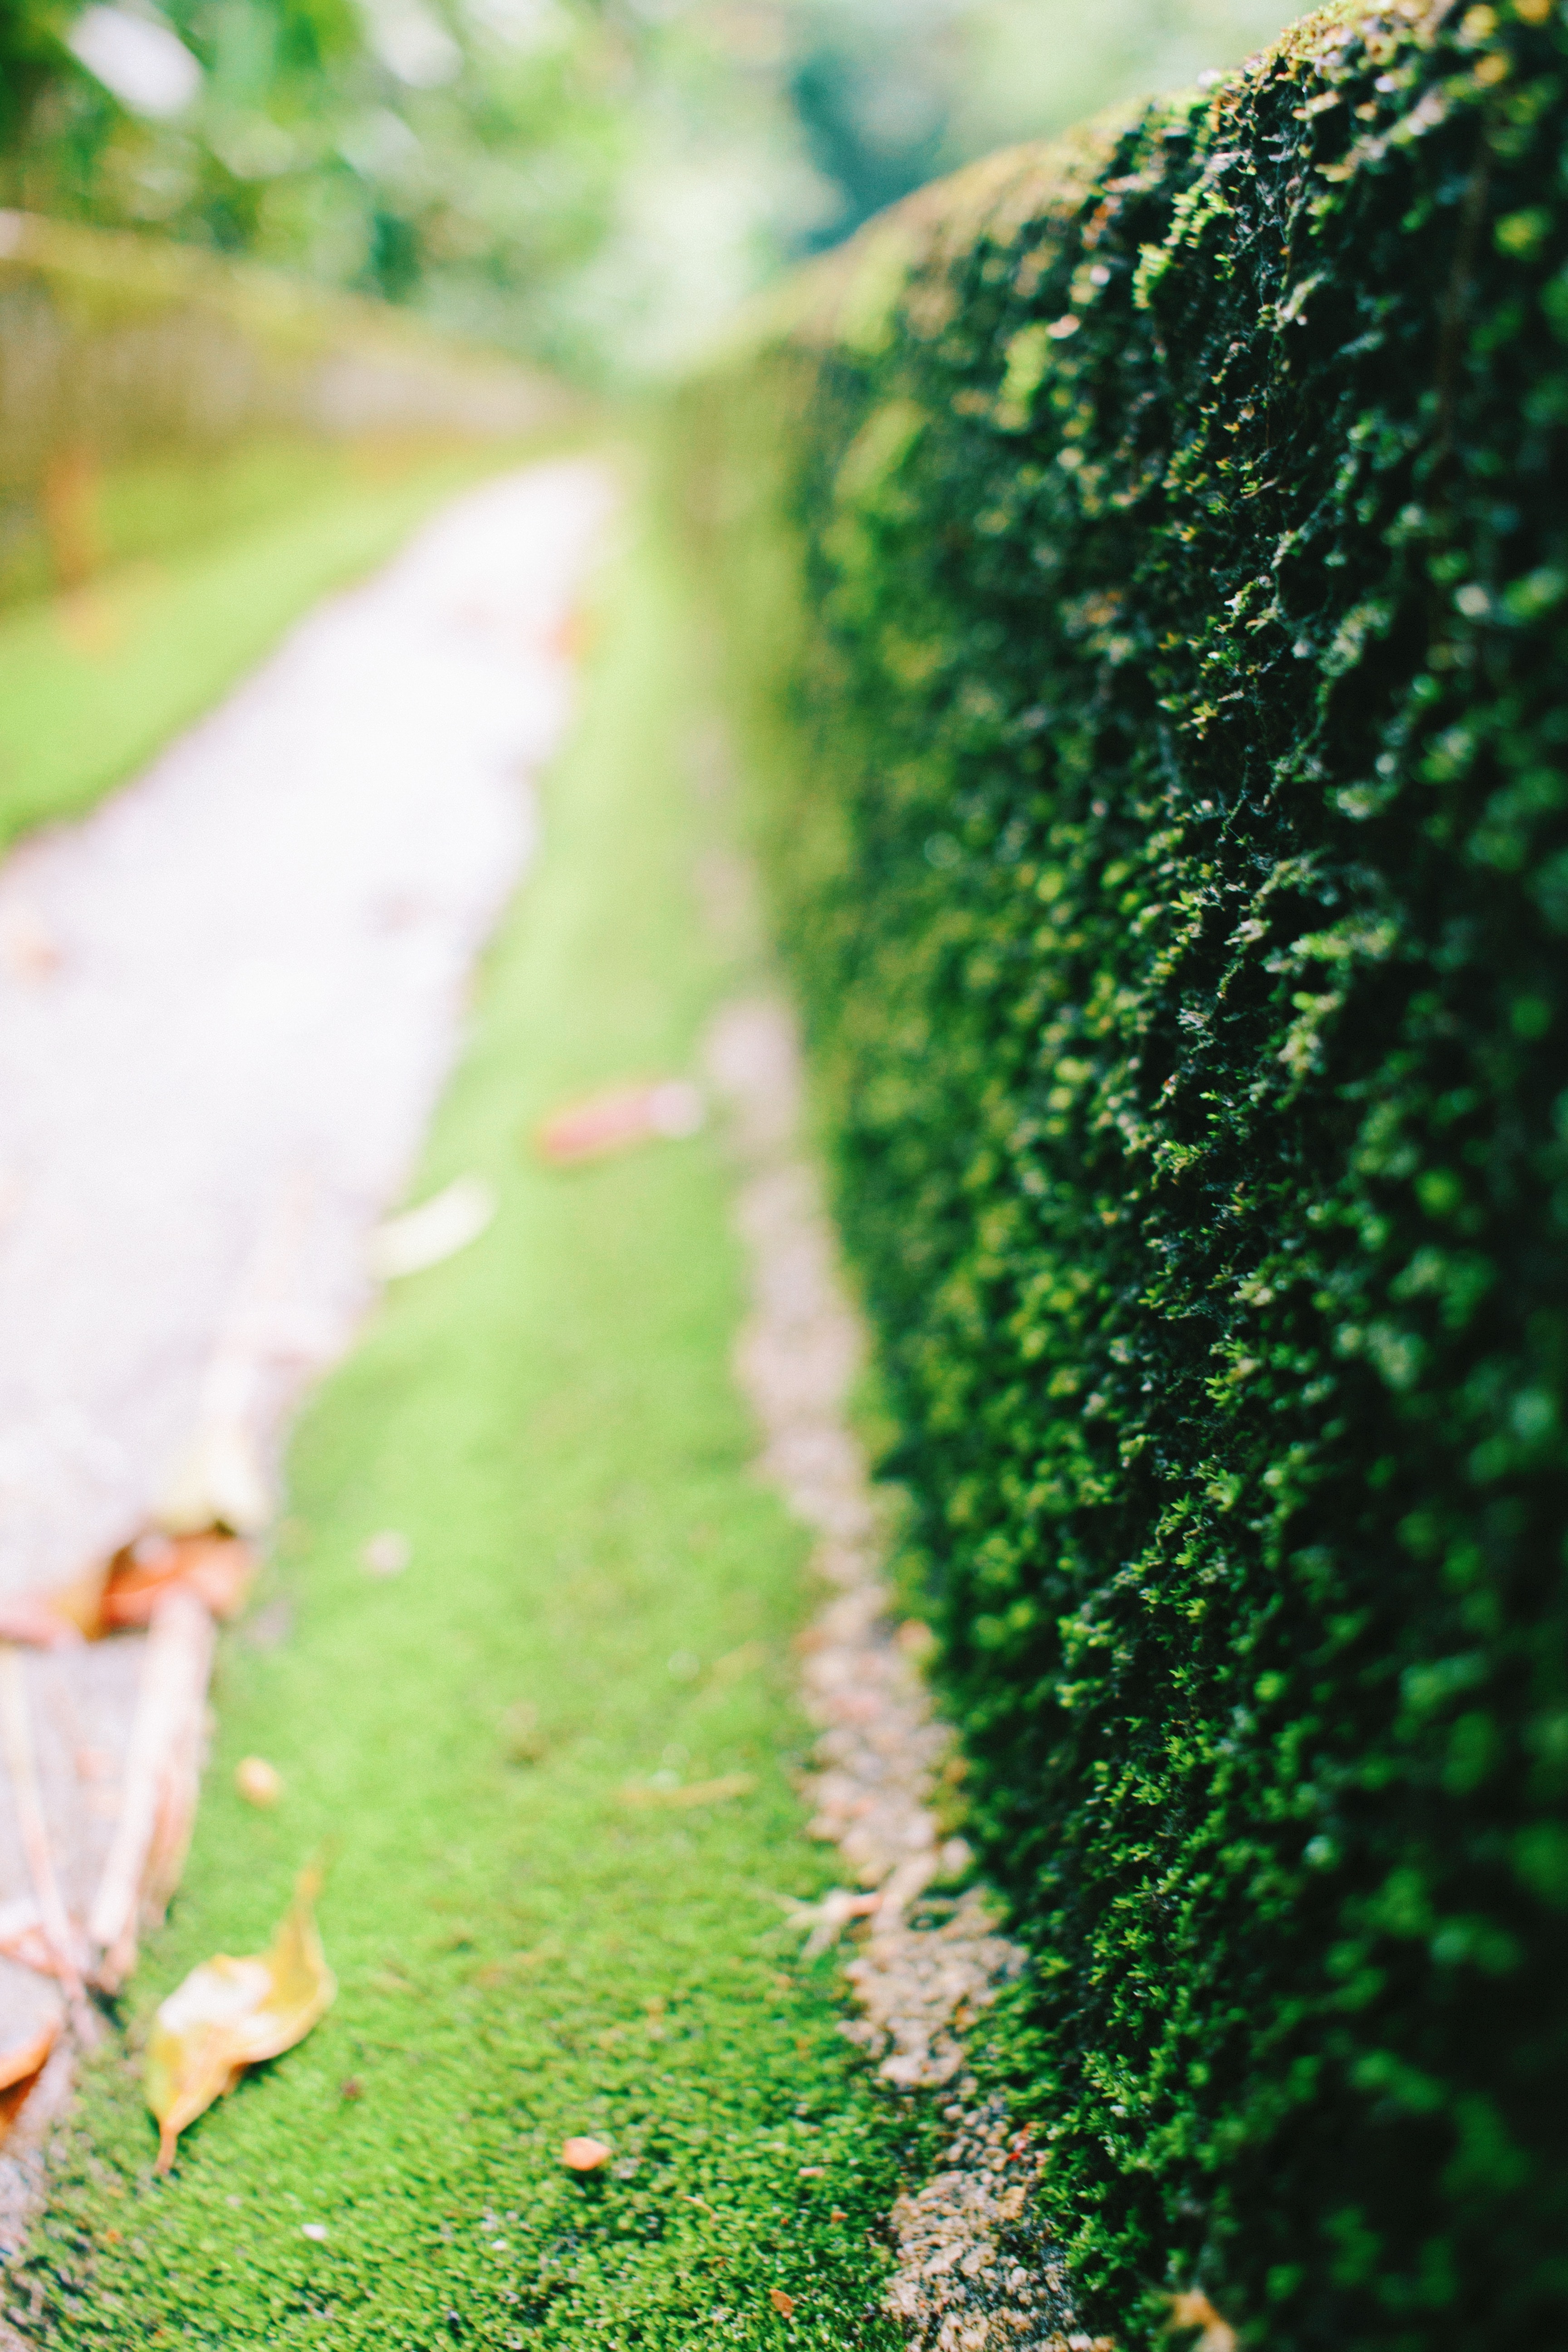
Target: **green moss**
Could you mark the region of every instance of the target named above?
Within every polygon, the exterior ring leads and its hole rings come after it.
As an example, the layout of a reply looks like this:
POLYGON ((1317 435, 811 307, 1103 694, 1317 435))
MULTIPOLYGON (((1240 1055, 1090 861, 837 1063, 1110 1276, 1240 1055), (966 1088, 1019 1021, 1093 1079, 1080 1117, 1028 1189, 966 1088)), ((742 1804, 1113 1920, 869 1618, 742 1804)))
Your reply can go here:
POLYGON ((878 1326, 955 1706, 967 1729, 974 1828, 1037 1959, 994 2053, 1053 2146, 1043 2194, 1091 2307, 1127 2346, 1156 2340, 1163 2291, 1200 2282, 1249 2340, 1287 2352, 1476 2352, 1561 2336, 1567 2313, 1559 1831, 1567 1788, 1568 1118, 1564 432, 1564 20, 1525 7, 1331 12, 1212 91, 1096 128, 1064 154, 1016 153, 923 196, 798 291, 789 320, 693 395, 686 439, 713 467, 696 486, 768 772, 763 827, 810 1019, 847 1228, 878 1326))
POLYGON ((222 1653, 216 1753, 175 1921, 147 1950, 130 2003, 130 2039, 95 2060, 29 2275, 43 2297, 33 2339, 49 2347, 302 2347, 815 2345, 892 2347, 897 2333, 874 2312, 887 2258, 877 2237, 921 2134, 839 2036, 835 1963, 802 1968, 784 1906, 826 1883, 791 1776, 806 1746, 789 1647, 806 1607, 803 1536, 750 1473, 756 1437, 726 1370, 743 1302, 723 1140, 714 1133, 566 1176, 540 1171, 526 1148, 532 1122, 564 1095, 626 1074, 689 1067, 717 996, 751 982, 694 920, 693 865, 721 819, 686 772, 694 680, 688 618, 664 557, 645 540, 616 571, 576 746, 547 783, 543 856, 485 971, 470 1047, 436 1127, 423 1183, 482 1170, 500 1192, 498 1223, 466 1255, 396 1288, 308 1414, 290 1459, 289 1518, 256 1611, 222 1653), (153 2003, 203 1955, 261 1944, 304 1857, 324 1842, 338 1853, 321 1916, 342 1989, 335 2011, 298 2052, 257 2074, 185 2137, 175 2175, 160 2184, 132 2055, 153 2003), (752 1794, 691 1810, 628 1803, 623 1790, 665 1769, 687 1781, 751 1772, 752 1794), (275 1813, 249 1811, 231 1790, 235 1761, 265 1753, 288 1780, 275 1813), (578 2180, 558 2164, 563 2136, 605 2134, 622 2159, 608 2176, 578 2180), (365 1538, 389 1527, 412 1538, 413 1565, 380 1582, 358 1564, 365 1538))

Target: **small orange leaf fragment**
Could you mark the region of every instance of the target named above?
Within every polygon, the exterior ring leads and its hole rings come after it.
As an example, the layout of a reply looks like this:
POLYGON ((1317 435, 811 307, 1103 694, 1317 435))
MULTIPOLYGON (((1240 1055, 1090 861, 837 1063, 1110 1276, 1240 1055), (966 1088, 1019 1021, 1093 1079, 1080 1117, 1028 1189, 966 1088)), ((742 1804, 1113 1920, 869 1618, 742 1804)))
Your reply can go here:
POLYGON ((146 1626, 163 1595, 177 1585, 192 1592, 216 1618, 226 1620, 237 1613, 256 1569, 256 1553, 248 1541, 214 1530, 172 1537, 155 1532, 140 1538, 113 1558, 101 1600, 100 1624, 104 1631, 146 1626))
POLYGON ((580 2173, 587 2173, 599 2169, 610 2160, 613 2151, 607 2144, 592 2137, 572 2137, 563 2143, 561 2152, 561 2160, 568 2168, 580 2173))
POLYGON ((336 1985, 322 1951, 312 1912, 321 1874, 311 1869, 300 1874, 293 1902, 266 1955, 238 1958, 221 1954, 197 1967, 159 2008, 150 2039, 143 2079, 148 2103, 161 2128, 157 2169, 165 2173, 173 2165, 178 2135, 236 2083, 246 2068, 283 2053, 304 2038, 335 1998, 336 1985))
POLYGON ((567 1165, 601 1157, 654 1139, 680 1139, 695 1133, 704 1122, 704 1104, 700 1091, 688 1081, 670 1080, 653 1084, 613 1088, 561 1109, 544 1120, 536 1133, 536 1147, 542 1159, 553 1165, 567 1165))
POLYGON ((168 1594, 177 1589, 192 1593, 216 1619, 232 1618, 243 1600, 255 1568, 255 1553, 249 1543, 213 1528, 203 1532, 173 1537, 158 1531, 150 1532, 64 1585, 0 1601, 0 1638, 26 1645, 51 1647, 131 1629, 145 1629, 168 1594))
POLYGON ((781 2289, 775 2287, 769 2290, 769 2298, 775 2310, 785 2319, 793 2317, 795 2306, 793 2298, 781 2289))

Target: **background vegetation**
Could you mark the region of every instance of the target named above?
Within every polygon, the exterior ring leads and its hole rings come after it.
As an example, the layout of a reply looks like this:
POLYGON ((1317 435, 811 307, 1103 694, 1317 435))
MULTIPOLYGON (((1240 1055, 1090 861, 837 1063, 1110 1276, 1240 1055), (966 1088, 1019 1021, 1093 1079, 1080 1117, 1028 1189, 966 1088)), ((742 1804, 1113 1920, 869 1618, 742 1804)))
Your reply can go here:
POLYGON ((1555 2339, 1568 2316, 1560 1945, 1568 1897, 1568 1611, 1565 1604, 1568 807, 1561 692, 1568 551, 1558 490, 1568 409, 1568 243, 1560 166, 1568 38, 1543 0, 1312 20, 1260 67, 1058 152, 1005 158, 919 198, 820 277, 768 349, 739 359, 690 408, 685 446, 722 456, 695 487, 770 728, 773 863, 839 1160, 841 1212, 881 1334, 954 1706, 972 1754, 973 1825, 1037 1960, 994 2056, 1050 2145, 1045 2206, 1103 2324, 1126 2346, 1159 2339, 1164 2291, 1200 2283, 1248 2340, 1285 2352, 1478 2352, 1555 2339))
POLYGON ((637 378, 680 364, 749 291, 800 252, 834 239, 920 181, 1002 142, 1050 132, 1111 100, 1163 87, 1238 58, 1285 21, 1284 0, 1111 0, 1089 12, 1067 0, 13 0, 0 15, 0 203, 195 241, 419 307, 442 323, 604 378, 637 378))

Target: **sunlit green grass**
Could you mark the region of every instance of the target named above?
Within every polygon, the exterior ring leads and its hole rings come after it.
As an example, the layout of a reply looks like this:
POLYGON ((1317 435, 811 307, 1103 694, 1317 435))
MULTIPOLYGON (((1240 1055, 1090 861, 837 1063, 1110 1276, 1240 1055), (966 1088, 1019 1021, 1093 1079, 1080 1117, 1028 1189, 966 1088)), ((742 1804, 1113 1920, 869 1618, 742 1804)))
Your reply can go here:
POLYGON ((756 974, 702 929, 692 873, 725 813, 694 789, 689 620, 665 557, 646 535, 614 564, 576 743, 547 784, 543 851, 484 973, 469 1046, 430 1142, 426 1184, 478 1171, 500 1190, 498 1222, 467 1254, 396 1288, 307 1416, 291 1455, 289 1519, 251 1617, 223 1654, 216 1749, 184 1891, 132 1987, 129 2040, 95 2061, 32 2268, 44 2305, 29 2333, 46 2347, 342 2347, 895 2345, 899 2334, 877 2314, 886 2218, 924 2126, 872 2080, 842 2037, 837 1961, 803 1966, 785 1906, 827 1883, 833 1858, 807 1842, 794 1776, 807 1748, 791 1644, 811 1606, 804 1537, 750 1470, 757 1439, 727 1368, 744 1300, 721 1131, 567 1174, 537 1167, 525 1139, 546 1107, 611 1077, 693 1070, 714 1004, 756 974), (156 2181, 134 2051, 155 2001, 205 1954, 261 1948, 302 1862, 325 1842, 337 1849, 321 1924, 342 1987, 334 2011, 300 2049, 253 2076, 187 2135, 173 2178, 156 2181), (685 1782, 753 1774, 750 1793, 690 1809, 626 1796, 656 1773, 685 1782), (250 1752, 273 1760, 288 1786, 275 1812, 248 1810, 232 1790, 235 1762, 250 1752), (559 2145, 575 2132, 609 2138, 616 2167, 584 2180, 562 2168, 559 2145), (412 1539, 406 1572, 377 1581, 360 1564, 362 1546, 385 1528, 412 1539))
POLYGON ((439 500, 499 464, 494 446, 419 447, 380 449, 268 448, 211 472, 204 495, 197 477, 145 467, 117 490, 117 535, 153 552, 112 564, 75 592, 0 611, 0 848, 37 824, 75 816, 136 770, 253 666, 312 601, 386 557, 439 500), (210 513, 204 528, 194 506, 203 494, 210 513))

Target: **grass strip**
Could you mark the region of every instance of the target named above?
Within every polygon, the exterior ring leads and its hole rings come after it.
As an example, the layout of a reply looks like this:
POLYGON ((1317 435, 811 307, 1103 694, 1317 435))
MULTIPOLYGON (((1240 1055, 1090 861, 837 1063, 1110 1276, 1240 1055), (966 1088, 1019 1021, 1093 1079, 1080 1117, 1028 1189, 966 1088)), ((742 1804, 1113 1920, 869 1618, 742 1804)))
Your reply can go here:
POLYGON ((462 446, 256 451, 248 467, 232 466, 212 488, 215 513, 233 512, 232 527, 119 566, 77 591, 0 613, 0 850, 36 824, 75 817, 136 771, 262 658, 290 623, 321 596, 384 560, 445 498, 503 463, 493 445, 462 446))
POLYGON ((658 533, 641 530, 612 567, 575 744, 547 786, 543 855, 485 971, 470 1045, 429 1144, 427 1183, 479 1170, 500 1189, 498 1222, 468 1254, 395 1288, 298 1431, 288 1519, 257 1609, 223 1654, 217 1749, 184 1893, 136 1980, 127 2037, 89 2063, 52 2204, 10 2303, 43 2347, 669 2347, 717 2344, 892 2347, 901 2339, 876 2307, 889 2260, 881 2232, 906 2167, 920 2171, 927 2126, 877 2083, 840 2035, 836 1961, 803 1962, 784 1902, 821 1891, 831 1863, 806 1840, 791 1772, 806 1747, 789 1648, 806 1610, 805 1538, 749 1472, 757 1440, 727 1370, 743 1301, 722 1138, 711 1133, 570 1173, 542 1171, 524 1147, 533 1119, 564 1095, 617 1077, 689 1069, 715 1002, 755 974, 698 916, 694 876, 723 852, 724 799, 697 789, 693 637, 681 588, 658 533), (323 1842, 338 1849, 321 1922, 342 1987, 335 2011, 297 2053, 253 2075, 186 2136, 173 2177, 157 2181, 136 2060, 154 2003, 203 1956, 261 1948, 303 1859, 323 1842), (274 1813, 248 1810, 233 1791, 235 1763, 256 1751, 279 1766, 287 1794, 274 1813), (360 1564, 366 1538, 389 1528, 411 1539, 407 1571, 378 1582, 360 1564), (584 2179, 561 2168, 560 2143, 578 2132, 610 2139, 615 2166, 584 2179), (745 1792, 689 1804, 647 1790, 658 1775, 689 1789, 752 1776, 745 1792))

